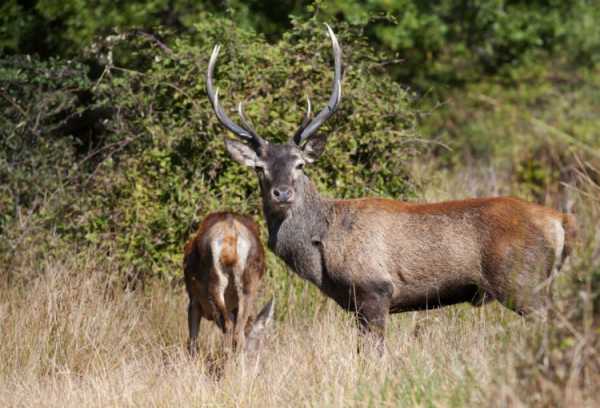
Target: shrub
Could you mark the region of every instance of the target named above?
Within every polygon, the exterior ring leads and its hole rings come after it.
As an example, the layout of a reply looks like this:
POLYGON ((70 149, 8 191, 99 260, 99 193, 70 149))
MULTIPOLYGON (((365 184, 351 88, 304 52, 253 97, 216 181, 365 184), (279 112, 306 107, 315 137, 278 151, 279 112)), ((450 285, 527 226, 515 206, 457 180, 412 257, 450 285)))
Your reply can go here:
MULTIPOLYGON (((4 60, 2 83, 7 95, 1 108, 8 110, 7 140, 14 140, 23 155, 35 161, 25 168, 21 162, 3 168, 11 198, 2 204, 7 210, 2 219, 5 232, 16 227, 19 212, 35 209, 35 221, 70 240, 99 246, 105 256, 120 258, 124 273, 135 276, 173 276, 179 274, 182 247, 197 221, 210 211, 226 208, 258 214, 256 177, 227 157, 220 138, 226 134, 214 115, 204 92, 205 71, 212 47, 218 42, 224 45, 216 75, 225 108, 230 112, 237 101, 249 100, 246 111, 264 137, 276 141, 287 140, 302 119, 304 94, 310 95, 316 108, 323 106, 330 91, 332 75, 331 49, 324 27, 313 20, 298 23, 276 45, 269 45, 257 34, 237 28, 231 21, 206 16, 191 36, 170 41, 167 46, 148 36, 123 35, 110 37, 92 47, 95 53, 90 56, 107 62, 102 73, 92 81, 87 78, 85 66, 64 61, 48 63, 32 60, 31 69, 22 70, 17 59, 4 60), (40 101, 56 101, 52 106, 39 117, 31 113, 40 101), (125 54, 128 66, 112 65, 125 54), (48 85, 35 85, 35 77, 47 78, 48 85)), ((342 25, 338 30, 346 65, 343 102, 339 111, 321 130, 331 134, 327 153, 309 174, 325 192, 346 197, 374 194, 399 197, 411 195, 411 186, 404 162, 411 152, 405 142, 414 136, 415 120, 408 93, 389 78, 379 63, 383 56, 373 52, 358 32, 342 25)), ((4 144, 5 157, 12 155, 4 144)))
MULTIPOLYGON (((319 2, 321 15, 339 16, 358 25, 365 26, 373 41, 398 52, 398 57, 402 62, 393 66, 396 76, 428 90, 434 85, 460 85, 496 75, 511 76, 515 67, 538 65, 549 57, 561 56, 578 65, 597 63, 600 47, 597 24, 599 9, 597 0, 580 0, 567 2, 552 0, 525 1, 521 0, 428 0, 424 1, 406 0, 378 0, 360 3, 353 0, 338 0, 330 2, 319 2)), ((443 88, 434 87, 432 91, 438 93, 443 92, 443 88)))
POLYGON ((538 64, 548 56, 562 56, 579 65, 597 64, 600 53, 600 36, 597 22, 600 14, 599 0, 579 0, 566 2, 558 0, 384 0, 359 1, 352 0, 313 1, 269 0, 231 0, 224 2, 212 0, 193 1, 187 0, 135 0, 124 2, 104 1, 88 2, 65 0, 59 3, 45 0, 22 2, 8 0, 0 9, 0 51, 15 53, 38 53, 46 57, 53 55, 77 57, 94 37, 127 31, 133 28, 154 31, 163 25, 182 34, 193 29, 194 23, 206 17, 206 10, 230 18, 242 27, 253 28, 275 42, 293 25, 290 15, 306 18, 317 17, 326 22, 345 21, 364 29, 373 46, 382 46, 399 54, 389 62, 400 60, 401 64, 388 64, 398 78, 440 93, 439 85, 455 85, 497 74, 509 75, 514 67, 538 64))

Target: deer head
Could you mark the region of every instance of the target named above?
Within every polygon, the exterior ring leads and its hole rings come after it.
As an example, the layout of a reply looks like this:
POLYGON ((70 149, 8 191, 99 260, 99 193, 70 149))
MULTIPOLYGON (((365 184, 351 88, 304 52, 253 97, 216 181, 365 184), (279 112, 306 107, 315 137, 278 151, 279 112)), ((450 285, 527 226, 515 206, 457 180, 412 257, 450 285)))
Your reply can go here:
POLYGON ((251 326, 246 328, 247 331, 246 336, 245 351, 250 354, 255 354, 258 352, 264 341, 265 335, 272 323, 274 312, 274 299, 271 299, 262 309, 253 322, 251 326))
POLYGON ((281 144, 270 143, 259 136, 245 116, 242 103, 237 106, 241 125, 236 124, 227 116, 219 102, 218 90, 213 87, 213 72, 220 49, 220 44, 214 47, 210 60, 207 73, 206 86, 209 99, 221 124, 235 135, 237 139, 225 138, 225 146, 231 157, 240 163, 255 169, 258 175, 264 204, 271 213, 278 213, 284 216, 289 209, 296 205, 300 205, 303 199, 303 194, 307 179, 303 171, 304 165, 314 162, 322 153, 328 136, 315 134, 319 127, 336 111, 341 99, 342 64, 340 46, 332 29, 327 24, 327 30, 332 42, 335 72, 331 95, 327 104, 316 116, 312 117, 310 100, 307 96, 307 111, 300 126, 287 143, 281 144))

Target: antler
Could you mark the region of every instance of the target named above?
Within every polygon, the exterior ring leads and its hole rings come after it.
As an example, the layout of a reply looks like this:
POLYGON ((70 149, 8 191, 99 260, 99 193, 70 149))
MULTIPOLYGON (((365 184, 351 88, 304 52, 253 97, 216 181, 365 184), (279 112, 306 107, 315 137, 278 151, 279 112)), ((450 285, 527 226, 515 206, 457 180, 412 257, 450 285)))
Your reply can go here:
POLYGON ((306 97, 307 101, 307 111, 304 116, 302 122, 300 126, 293 136, 293 140, 298 144, 296 141, 307 126, 310 124, 311 120, 312 113, 311 108, 311 103, 310 99, 307 95, 306 97))
POLYGON ((238 113, 240 117, 242 125, 242 127, 256 137, 260 138, 257 134, 252 125, 245 115, 243 109, 243 104, 241 101, 238 105, 238 113))
POLYGON ((307 97, 308 103, 308 111, 303 120, 302 124, 293 137, 294 142, 299 145, 311 136, 336 110, 340 102, 341 98, 342 65, 341 54, 341 49, 338 40, 330 26, 326 24, 328 32, 332 42, 334 61, 335 74, 332 88, 332 92, 327 105, 317 115, 313 120, 310 120, 310 101, 307 97))
POLYGON ((207 94, 219 121, 229 130, 239 137, 247 141, 255 148, 257 148, 266 143, 254 130, 244 115, 243 112, 242 103, 239 104, 238 109, 242 123, 242 127, 233 122, 225 113, 219 103, 218 88, 215 90, 213 86, 212 79, 215 65, 220 49, 220 45, 216 45, 213 50, 209 63, 207 72, 206 85, 207 94))

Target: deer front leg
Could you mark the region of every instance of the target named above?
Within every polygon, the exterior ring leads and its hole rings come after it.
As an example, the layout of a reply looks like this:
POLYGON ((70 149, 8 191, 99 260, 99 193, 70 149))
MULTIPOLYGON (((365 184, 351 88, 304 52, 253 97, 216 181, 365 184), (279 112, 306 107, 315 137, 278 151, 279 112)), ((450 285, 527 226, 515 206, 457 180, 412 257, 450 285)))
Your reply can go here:
MULTIPOLYGON (((379 355, 383 355, 385 347, 384 338, 387 318, 389 310, 393 288, 391 284, 385 283, 380 283, 369 285, 367 289, 362 291, 357 298, 356 313, 357 321, 363 342, 374 345, 379 355)), ((359 344, 359 353, 360 351, 360 342, 359 344)))
MULTIPOLYGON (((361 337, 359 341, 358 350, 360 354, 361 346, 369 346, 373 345, 377 351, 379 355, 383 354, 385 347, 384 339, 387 316, 387 310, 384 312, 369 312, 364 310, 371 307, 363 304, 361 307, 362 311, 357 312, 357 321, 361 337)), ((375 307, 374 309, 379 309, 379 307, 375 307)))

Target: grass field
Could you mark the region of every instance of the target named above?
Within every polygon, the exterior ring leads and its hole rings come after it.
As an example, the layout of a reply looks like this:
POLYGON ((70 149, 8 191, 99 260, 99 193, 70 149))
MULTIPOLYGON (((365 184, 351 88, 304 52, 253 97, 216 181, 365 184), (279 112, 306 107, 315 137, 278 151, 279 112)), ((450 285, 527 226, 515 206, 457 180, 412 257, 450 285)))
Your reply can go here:
MULTIPOLYGON (((203 321, 200 336, 200 356, 193 362, 183 350, 187 336, 186 315, 187 296, 182 285, 159 281, 149 282, 143 290, 125 291, 112 271, 117 269, 111 258, 89 250, 79 251, 67 249, 53 253, 23 252, 15 264, 11 282, 3 281, 0 288, 0 406, 276 406, 441 406, 593 406, 597 399, 598 374, 597 329, 567 314, 574 307, 585 311, 586 275, 598 264, 597 229, 598 204, 590 190, 577 190, 575 199, 584 242, 564 269, 556 292, 556 317, 547 324, 522 318, 494 303, 477 309, 467 305, 392 316, 387 332, 387 350, 382 358, 370 352, 357 354, 357 335, 351 315, 344 312, 305 283, 301 283, 270 256, 271 272, 264 285, 260 305, 274 293, 278 303, 276 320, 257 359, 224 360, 221 356, 221 335, 213 325, 203 321), (283 284, 298 290, 278 290, 283 284)), ((429 200, 443 199, 461 188, 464 195, 485 193, 491 184, 468 172, 429 186, 423 197, 429 200)))
POLYGON ((151 406, 196 406, 200 405, 257 406, 311 405, 342 406, 357 404, 428 405, 432 403, 457 406, 487 399, 490 388, 505 392, 501 385, 509 383, 514 360, 524 345, 523 337, 531 327, 522 319, 496 305, 479 309, 463 306, 422 313, 410 313, 392 318, 388 334, 388 353, 382 358, 367 353, 358 355, 356 334, 351 317, 329 301, 323 304, 316 316, 304 316, 297 311, 279 319, 257 361, 223 361, 219 355, 221 335, 212 325, 205 322, 201 329, 201 354, 197 361, 190 361, 184 350, 186 335, 186 294, 182 289, 160 284, 147 289, 145 294, 106 289, 111 285, 98 270, 111 265, 100 265, 91 259, 87 261, 48 261, 38 277, 25 285, 3 290, 0 310, 4 335, 0 346, 1 372, 0 405, 5 406, 117 406, 128 405, 151 406))

